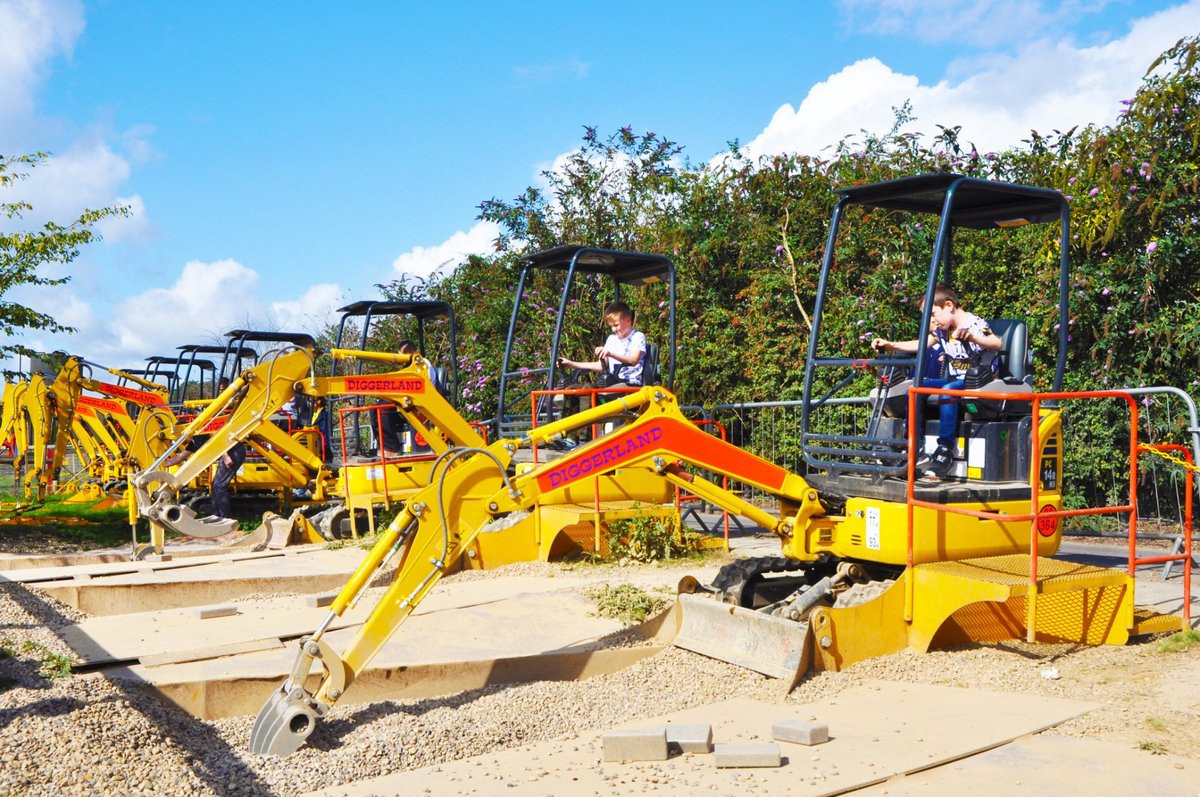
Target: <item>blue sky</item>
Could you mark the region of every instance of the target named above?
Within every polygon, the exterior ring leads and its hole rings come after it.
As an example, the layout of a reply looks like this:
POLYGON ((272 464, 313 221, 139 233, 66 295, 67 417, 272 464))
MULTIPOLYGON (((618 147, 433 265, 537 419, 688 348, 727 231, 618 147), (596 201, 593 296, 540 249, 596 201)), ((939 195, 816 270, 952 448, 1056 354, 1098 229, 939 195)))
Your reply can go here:
POLYGON ((963 124, 964 136, 986 150, 1016 144, 1028 130, 1112 122, 1149 62, 1182 34, 1200 32, 1200 2, 1040 2, 1036 0, 843 0, 827 3, 784 2, 655 4, 477 3, 153 2, 0 0, 0 154, 47 150, 54 156, 1 202, 24 197, 36 206, 25 222, 65 221, 83 207, 129 203, 132 218, 104 225, 104 241, 87 249, 71 268, 69 286, 10 294, 81 329, 74 337, 30 335, 35 348, 64 348, 110 365, 126 366, 184 343, 207 342, 233 326, 310 330, 342 303, 376 295, 372 284, 452 265, 467 251, 483 251, 494 232, 475 220, 476 205, 490 196, 512 198, 579 143, 583 128, 653 130, 681 143, 691 161, 704 164, 735 138, 756 154, 818 150, 857 130, 886 131, 893 107, 911 99, 918 118, 912 129, 927 133, 937 124, 963 124))

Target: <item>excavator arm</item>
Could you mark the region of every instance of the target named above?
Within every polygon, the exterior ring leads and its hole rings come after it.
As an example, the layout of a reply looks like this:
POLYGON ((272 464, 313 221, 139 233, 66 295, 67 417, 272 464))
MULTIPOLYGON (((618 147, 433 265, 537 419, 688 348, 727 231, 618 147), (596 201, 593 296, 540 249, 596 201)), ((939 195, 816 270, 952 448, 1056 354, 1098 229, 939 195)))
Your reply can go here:
MULTIPOLYGON (((269 443, 291 445, 293 441, 269 419, 294 394, 295 385, 311 373, 312 351, 296 349, 264 362, 245 372, 235 380, 184 428, 171 446, 143 471, 134 476, 132 481, 140 514, 157 524, 189 536, 210 537, 228 533, 237 523, 230 519, 204 521, 197 518, 192 508, 175 503, 176 492, 210 467, 233 446, 255 435, 269 443), (171 456, 201 434, 209 434, 208 439, 182 461, 175 473, 160 469, 171 456), (228 416, 220 415, 228 409, 228 416)), ((315 468, 320 468, 321 462, 313 456, 315 468)))
POLYGON ((781 536, 823 512, 815 492, 800 477, 701 431, 682 414, 673 395, 661 387, 649 387, 531 431, 521 440, 501 439, 486 447, 455 447, 443 455, 429 485, 410 499, 333 602, 328 616, 312 635, 303 639, 293 671, 262 708, 251 733, 251 751, 285 756, 298 749, 327 712, 438 581, 492 523, 502 524, 508 514, 529 509, 542 496, 618 468, 638 468, 696 490, 697 482, 711 500, 739 512, 753 509, 737 496, 709 481, 688 482, 676 474, 679 460, 726 475, 777 494, 789 514, 780 521, 763 514, 781 536), (555 441, 573 429, 632 412, 638 414, 635 420, 563 457, 512 478, 507 471, 518 448, 555 441), (396 571, 391 583, 340 656, 323 637, 333 621, 360 599, 366 588, 398 556, 396 571), (323 672, 314 691, 308 691, 310 669, 318 661, 323 672))
POLYGON ((192 509, 174 502, 174 493, 213 464, 236 443, 245 442, 266 457, 281 474, 288 474, 296 486, 302 486, 310 473, 323 473, 324 462, 271 421, 272 415, 299 393, 316 397, 339 396, 374 396, 394 403, 406 420, 422 433, 435 453, 443 454, 452 447, 483 447, 482 437, 436 390, 430 378, 428 362, 419 356, 336 349, 330 353, 336 359, 361 359, 402 365, 401 370, 375 375, 316 377, 311 374, 312 353, 299 348, 245 372, 208 406, 182 431, 174 444, 133 480, 140 513, 156 523, 190 536, 215 536, 231 530, 232 524, 199 520, 192 509), (159 469, 164 461, 197 435, 211 432, 208 440, 182 462, 174 474, 159 469))

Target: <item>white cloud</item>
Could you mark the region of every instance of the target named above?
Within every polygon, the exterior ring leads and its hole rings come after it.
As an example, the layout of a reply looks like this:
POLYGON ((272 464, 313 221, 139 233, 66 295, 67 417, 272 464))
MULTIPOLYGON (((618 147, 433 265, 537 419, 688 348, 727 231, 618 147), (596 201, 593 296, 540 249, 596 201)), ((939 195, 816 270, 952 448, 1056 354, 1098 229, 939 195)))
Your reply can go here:
POLYGON ((262 308, 256 297, 260 275, 235 260, 224 259, 209 263, 190 261, 185 265, 179 277, 171 287, 152 289, 124 300, 114 307, 112 327, 116 344, 122 349, 136 353, 152 353, 187 343, 207 341, 233 328, 241 326, 248 319, 262 317, 262 308))
POLYGON ((279 330, 317 333, 337 320, 336 309, 348 303, 345 290, 338 284, 321 283, 311 287, 298 299, 272 302, 269 307, 269 316, 279 330))
POLYGON ((469 254, 481 254, 493 251, 493 242, 499 234, 499 226, 492 222, 479 221, 467 232, 458 231, 443 243, 428 247, 418 246, 398 256, 393 262, 392 267, 397 274, 409 274, 425 279, 437 272, 444 266, 455 267, 469 254))
POLYGON ((96 209, 116 205, 127 206, 130 215, 105 219, 96 229, 109 244, 124 241, 142 242, 154 235, 155 229, 147 214, 143 198, 136 194, 124 197, 118 195, 119 187, 128 180, 131 170, 129 161, 119 155, 105 142, 94 140, 87 143, 79 143, 61 155, 50 157, 27 172, 27 176, 13 187, 13 194, 33 206, 16 225, 10 223, 4 226, 39 227, 50 219, 63 225, 75 219, 86 209, 96 209))
POLYGON ((0 0, 0 133, 8 133, 29 123, 34 107, 34 93, 44 75, 46 63, 58 54, 69 54, 84 27, 82 4, 77 0, 0 0))
POLYGON ((234 328, 317 333, 336 320, 336 309, 346 303, 344 288, 334 284, 320 284, 307 288, 301 296, 265 303, 259 298, 260 274, 231 258, 208 263, 196 261, 187 262, 170 287, 148 289, 120 301, 109 311, 99 312, 71 284, 55 287, 23 287, 13 292, 11 299, 52 314, 57 321, 78 330, 72 335, 30 331, 24 343, 37 351, 63 350, 112 367, 133 367, 150 354, 169 355, 180 345, 192 343, 224 343, 224 334, 234 328))
POLYGON ((148 139, 152 129, 141 124, 115 135, 100 128, 82 131, 74 124, 38 116, 35 96, 55 57, 70 55, 84 28, 84 10, 79 0, 0 0, 0 141, 4 141, 5 155, 12 156, 45 149, 55 153, 27 172, 27 178, 14 186, 13 195, 34 207, 16 224, 3 220, 3 229, 39 227, 50 220, 66 225, 87 208, 102 208, 117 204, 130 205, 130 216, 106 221, 99 229, 106 242, 144 241, 154 233, 143 199, 136 194, 122 198, 120 189, 131 177, 131 161, 144 162, 157 156, 148 139))
POLYGON ((765 129, 743 148, 752 156, 792 151, 813 154, 860 130, 885 134, 893 124, 892 109, 910 100, 916 120, 904 129, 929 135, 937 132, 935 125, 962 126, 961 140, 975 143, 981 151, 1006 149, 1026 138, 1032 128, 1044 133, 1090 123, 1108 124, 1116 119, 1122 99, 1132 96, 1151 61, 1177 41, 1182 32, 1200 30, 1200 0, 1194 0, 1137 21, 1125 37, 1089 48, 1043 39, 1030 42, 1013 55, 985 57, 951 69, 952 73, 971 73, 954 83, 947 80, 924 86, 916 77, 897 72, 873 57, 853 63, 812 88, 797 109, 787 103, 779 108, 765 129))

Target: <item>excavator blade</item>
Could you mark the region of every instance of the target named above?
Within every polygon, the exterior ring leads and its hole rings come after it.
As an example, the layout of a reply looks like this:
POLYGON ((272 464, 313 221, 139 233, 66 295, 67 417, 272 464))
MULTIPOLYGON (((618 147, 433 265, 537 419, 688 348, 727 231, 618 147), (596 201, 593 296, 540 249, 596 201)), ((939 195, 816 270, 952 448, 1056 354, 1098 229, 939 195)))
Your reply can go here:
POLYGON ((285 757, 298 750, 312 732, 317 723, 317 713, 310 707, 302 689, 294 688, 289 693, 290 679, 276 689, 262 707, 252 728, 249 746, 250 752, 285 757))
POLYGON ((808 623, 787 620, 725 603, 700 595, 681 592, 677 597, 679 615, 679 629, 672 645, 753 670, 772 677, 785 679, 793 686, 808 671, 811 659, 811 642, 808 623))

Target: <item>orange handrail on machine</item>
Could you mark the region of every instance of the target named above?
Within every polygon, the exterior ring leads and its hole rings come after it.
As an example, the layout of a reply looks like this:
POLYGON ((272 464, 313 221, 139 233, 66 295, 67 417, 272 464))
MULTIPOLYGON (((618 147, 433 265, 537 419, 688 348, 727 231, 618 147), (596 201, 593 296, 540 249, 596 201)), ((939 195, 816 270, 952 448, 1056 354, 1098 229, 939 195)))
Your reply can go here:
MULTIPOLYGON (((1076 391, 1020 394, 918 387, 908 390, 908 418, 916 418, 918 396, 942 396, 1031 402, 1032 418, 1040 418, 1041 402, 1080 399, 1114 399, 1126 402, 1130 415, 1130 431, 1129 502, 1123 505, 1074 509, 1038 509, 1040 480, 1037 470, 1042 439, 1037 433, 1031 435, 1030 513, 1017 515, 971 510, 917 499, 915 495, 915 453, 917 449, 917 424, 908 423, 907 504, 907 566, 914 566, 914 516, 916 507, 992 520, 1030 521, 1030 587, 1027 604, 1027 639, 1031 642, 1035 641, 1038 570, 1037 552, 1039 528, 1043 522, 1057 523, 1059 518, 1089 515, 1128 513, 1129 556, 1128 571, 1132 578, 1137 565, 1180 559, 1184 556, 1138 559, 1136 553, 1138 453, 1142 448, 1137 440, 1138 410, 1136 401, 1131 394, 1120 391, 1076 391)), ((1190 587, 1191 473, 1189 469, 1186 525, 1188 538, 1184 580, 1184 621, 1190 621, 1190 587)), ((908 582, 905 604, 905 620, 912 621, 914 590, 911 578, 908 582)))
POLYGON ((1181 553, 1137 558, 1133 536, 1130 536, 1129 574, 1133 576, 1135 567, 1139 565, 1156 564, 1178 561, 1183 562, 1183 617, 1185 626, 1190 627, 1190 607, 1192 554, 1194 462, 1191 450, 1183 445, 1175 444, 1139 445, 1138 452, 1173 452, 1185 461, 1185 502, 1183 524, 1183 549, 1181 553))

